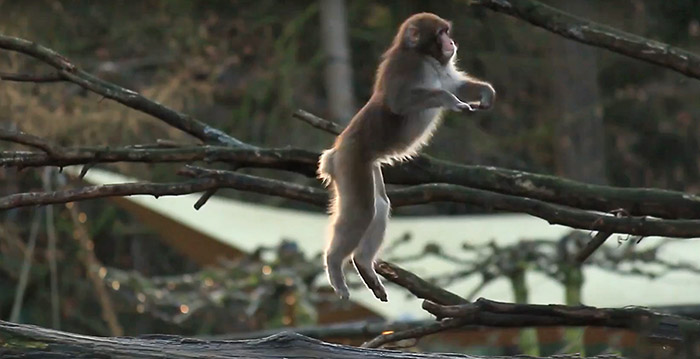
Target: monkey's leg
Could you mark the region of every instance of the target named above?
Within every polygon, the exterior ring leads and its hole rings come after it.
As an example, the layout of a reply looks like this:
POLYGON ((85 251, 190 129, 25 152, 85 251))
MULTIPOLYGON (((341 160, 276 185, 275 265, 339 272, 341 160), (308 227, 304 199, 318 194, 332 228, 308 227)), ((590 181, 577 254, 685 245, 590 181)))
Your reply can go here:
POLYGON ((343 267, 344 262, 357 247, 363 235, 367 230, 375 215, 373 174, 372 173, 372 164, 355 161, 350 156, 342 163, 343 159, 340 155, 337 159, 342 166, 336 166, 336 174, 334 178, 337 200, 332 225, 332 237, 326 252, 326 268, 329 280, 331 285, 339 296, 344 299, 349 297, 349 292, 344 278, 343 267))
POLYGON ((382 301, 388 301, 386 291, 374 268, 374 259, 383 241, 390 211, 390 202, 386 192, 380 165, 376 163, 373 168, 374 189, 375 197, 374 201, 375 207, 375 215, 370 225, 360 241, 359 245, 353 254, 353 262, 362 279, 370 290, 372 290, 375 296, 382 301))

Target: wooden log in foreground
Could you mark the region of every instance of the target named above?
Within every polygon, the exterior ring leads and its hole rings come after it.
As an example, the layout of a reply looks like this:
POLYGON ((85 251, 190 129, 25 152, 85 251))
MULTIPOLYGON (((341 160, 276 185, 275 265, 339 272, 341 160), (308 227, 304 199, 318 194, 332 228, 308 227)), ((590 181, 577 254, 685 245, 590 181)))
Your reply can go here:
MULTIPOLYGON (((276 334, 262 339, 242 340, 205 340, 168 335, 152 335, 137 337, 99 337, 69 333, 35 326, 0 321, 0 358, 44 358, 57 359, 80 358, 151 358, 190 359, 203 358, 212 359, 221 358, 271 359, 292 358, 367 359, 374 358, 383 359, 459 358, 466 359, 485 359, 489 357, 457 354, 414 353, 391 350, 362 348, 328 343, 291 332, 276 334)), ((499 356, 500 359, 516 358, 523 359, 533 357, 519 356, 499 356)), ((569 358, 579 358, 578 354, 570 356, 556 356, 560 359, 569 358)), ((604 356, 608 359, 617 357, 604 356)))

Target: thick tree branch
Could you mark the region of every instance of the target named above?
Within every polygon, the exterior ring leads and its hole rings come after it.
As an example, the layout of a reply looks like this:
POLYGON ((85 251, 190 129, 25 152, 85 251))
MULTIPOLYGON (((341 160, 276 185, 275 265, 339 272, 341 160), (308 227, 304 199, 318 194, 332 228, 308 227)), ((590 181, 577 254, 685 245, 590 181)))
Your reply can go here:
POLYGON ((614 28, 576 17, 534 0, 470 0, 470 4, 482 6, 498 12, 510 15, 572 40, 609 50, 670 69, 690 77, 700 79, 700 56, 684 50, 656 41, 621 31, 614 28))
POLYGON ((559 326, 598 326, 614 328, 622 328, 640 332, 648 333, 662 321, 677 327, 696 332, 700 330, 700 321, 673 316, 660 314, 644 308, 601 308, 582 306, 523 304, 505 303, 480 298, 472 303, 449 306, 444 306, 428 301, 424 301, 423 308, 438 318, 464 319, 463 324, 480 325, 495 327, 559 326))
MULTIPOLYGON (((261 339, 228 341, 220 340, 212 341, 168 335, 150 335, 143 337, 97 337, 64 332, 33 326, 0 321, 0 343, 7 343, 0 347, 0 356, 16 358, 52 358, 56 359, 81 358, 160 358, 183 359, 209 358, 226 359, 269 359, 285 357, 303 358, 354 359, 360 358, 373 359, 450 359, 485 359, 489 357, 458 354, 434 353, 418 353, 362 348, 327 343, 290 332, 275 335, 261 339)), ((556 358, 579 358, 578 355, 563 355, 556 358)), ((500 359, 516 358, 515 356, 501 356, 500 359)), ((517 358, 525 359, 529 357, 519 355, 517 358)), ((604 358, 614 358, 609 355, 604 358)))
POLYGON ((61 77, 97 94, 116 101, 126 106, 153 116, 205 142, 226 145, 243 148, 254 148, 254 146, 245 143, 199 121, 188 115, 184 114, 152 101, 137 93, 114 84, 100 79, 80 69, 63 56, 53 50, 32 42, 22 39, 8 36, 0 35, 0 49, 5 49, 22 53, 42 61, 56 68, 61 77))

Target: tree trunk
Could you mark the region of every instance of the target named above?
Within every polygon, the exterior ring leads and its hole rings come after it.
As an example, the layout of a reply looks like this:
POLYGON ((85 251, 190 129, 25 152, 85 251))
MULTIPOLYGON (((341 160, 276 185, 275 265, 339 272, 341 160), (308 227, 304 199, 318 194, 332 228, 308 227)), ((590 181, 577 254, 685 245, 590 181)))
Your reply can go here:
MULTIPOLYGON (((575 42, 561 39, 553 39, 553 68, 552 73, 554 84, 555 103, 559 109, 555 126, 555 159, 558 173, 568 178, 588 183, 606 184, 603 120, 597 81, 598 70, 595 49, 575 42)), ((585 17, 589 12, 590 2, 582 1, 568 1, 560 3, 562 10, 585 17)))
POLYGON ((320 0, 321 34, 324 52, 326 56, 325 77, 325 85, 331 118, 335 121, 347 124, 356 111, 352 78, 352 71, 350 51, 347 30, 347 16, 344 0, 320 0))

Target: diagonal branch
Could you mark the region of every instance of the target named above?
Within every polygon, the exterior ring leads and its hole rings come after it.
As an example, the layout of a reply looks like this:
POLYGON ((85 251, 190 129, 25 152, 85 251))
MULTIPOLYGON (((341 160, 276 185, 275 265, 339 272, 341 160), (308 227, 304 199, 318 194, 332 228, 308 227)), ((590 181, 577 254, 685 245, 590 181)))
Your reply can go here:
POLYGON ((406 289, 418 298, 430 300, 434 302, 446 305, 463 304, 468 302, 458 295, 434 285, 424 280, 418 276, 406 270, 395 264, 383 261, 378 261, 375 265, 375 270, 385 278, 393 283, 406 289))
POLYGON ((117 85, 100 79, 80 69, 63 56, 53 50, 32 42, 22 39, 8 36, 0 35, 0 49, 4 49, 19 52, 45 62, 58 70, 58 74, 63 78, 97 94, 116 101, 126 106, 153 116, 207 143, 214 143, 243 148, 253 148, 256 147, 245 143, 188 115, 179 112, 150 100, 136 92, 121 87, 117 85))
POLYGON ((617 29, 573 16, 535 0, 470 0, 470 4, 486 7, 494 11, 510 15, 572 40, 594 46, 603 48, 637 59, 661 66, 675 71, 690 77, 700 79, 700 56, 685 50, 656 41, 621 31, 617 29))

